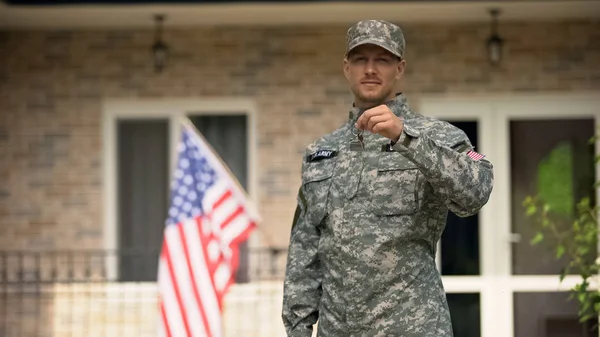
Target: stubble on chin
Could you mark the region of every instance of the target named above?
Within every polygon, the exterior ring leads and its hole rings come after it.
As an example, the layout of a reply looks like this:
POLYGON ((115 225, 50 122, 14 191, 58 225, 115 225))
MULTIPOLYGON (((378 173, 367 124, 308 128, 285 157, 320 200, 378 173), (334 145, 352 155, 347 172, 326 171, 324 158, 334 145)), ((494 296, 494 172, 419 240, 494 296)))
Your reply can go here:
POLYGON ((369 105, 369 107, 372 107, 380 105, 384 103, 386 99, 387 95, 381 94, 382 93, 375 95, 363 95, 362 93, 358 93, 360 94, 356 95, 359 100, 363 103, 369 105))

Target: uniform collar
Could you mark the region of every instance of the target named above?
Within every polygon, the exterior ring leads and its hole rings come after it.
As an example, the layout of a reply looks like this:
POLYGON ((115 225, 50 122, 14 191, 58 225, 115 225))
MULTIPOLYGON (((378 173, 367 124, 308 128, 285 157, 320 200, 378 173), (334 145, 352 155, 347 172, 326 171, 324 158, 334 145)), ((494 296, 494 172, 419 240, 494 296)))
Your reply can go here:
MULTIPOLYGON (((397 93, 395 97, 384 104, 398 117, 403 117, 410 113, 409 107, 405 95, 402 93, 397 93)), ((369 109, 363 108, 358 108, 353 104, 352 108, 349 112, 349 123, 354 124, 362 114, 362 113, 369 109)))

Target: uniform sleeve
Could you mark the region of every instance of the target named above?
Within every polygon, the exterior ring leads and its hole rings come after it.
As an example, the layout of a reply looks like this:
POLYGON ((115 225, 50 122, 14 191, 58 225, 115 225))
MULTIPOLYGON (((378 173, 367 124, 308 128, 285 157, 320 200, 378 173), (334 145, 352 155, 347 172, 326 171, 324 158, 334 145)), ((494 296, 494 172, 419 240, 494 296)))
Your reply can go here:
POLYGON ((321 296, 321 288, 322 274, 318 257, 318 245, 320 234, 317 224, 310 223, 307 216, 306 201, 302 187, 298 194, 298 201, 292 226, 287 262, 284 285, 282 318, 288 337, 311 337, 313 330, 313 325, 318 321, 318 308, 321 296))
POLYGON ((493 165, 484 158, 474 158, 468 154, 473 148, 467 136, 459 129, 454 127, 434 128, 426 128, 423 132, 412 126, 410 121, 405 121, 404 129, 398 141, 393 145, 392 149, 403 154, 407 158, 415 163, 436 192, 444 201, 448 208, 458 216, 465 217, 476 214, 488 201, 493 187, 493 165))

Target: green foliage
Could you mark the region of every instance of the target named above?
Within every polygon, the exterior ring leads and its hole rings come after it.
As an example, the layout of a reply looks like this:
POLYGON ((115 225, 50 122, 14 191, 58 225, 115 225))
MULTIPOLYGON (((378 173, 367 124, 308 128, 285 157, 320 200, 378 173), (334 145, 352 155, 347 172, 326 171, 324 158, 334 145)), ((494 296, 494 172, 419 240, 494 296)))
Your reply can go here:
MULTIPOLYGON (((533 245, 539 245, 544 242, 552 247, 556 258, 565 261, 560 274, 560 282, 564 280, 565 276, 573 272, 582 278, 571 290, 571 299, 575 299, 579 306, 579 317, 582 322, 594 317, 598 317, 600 313, 600 295, 597 282, 600 259, 596 255, 598 240, 598 208, 590 202, 588 197, 583 198, 573 205, 572 167, 571 150, 568 145, 561 144, 540 164, 538 178, 538 193, 534 196, 527 196, 523 202, 525 213, 531 219, 536 231, 530 242, 533 245)), ((597 182, 594 189, 600 186, 597 182)))
POLYGON ((526 214, 535 219, 536 233, 531 241, 531 245, 538 245, 544 241, 546 237, 552 238, 554 252, 557 259, 566 258, 566 264, 562 269, 560 275, 560 281, 572 271, 576 271, 582 280, 572 290, 572 298, 576 298, 579 303, 579 315, 582 322, 600 314, 600 294, 597 289, 589 289, 590 284, 595 283, 600 266, 592 255, 596 250, 598 239, 598 228, 597 221, 598 209, 591 206, 588 198, 583 198, 577 205, 576 216, 569 227, 565 228, 564 224, 560 223, 550 207, 538 197, 529 196, 523 201, 523 206, 527 209, 526 214))
POLYGON ((538 182, 537 186, 539 195, 554 212, 566 216, 573 216, 573 181, 572 177, 573 173, 572 164, 572 148, 571 144, 565 142, 560 144, 550 153, 546 159, 541 162, 538 167, 538 182))

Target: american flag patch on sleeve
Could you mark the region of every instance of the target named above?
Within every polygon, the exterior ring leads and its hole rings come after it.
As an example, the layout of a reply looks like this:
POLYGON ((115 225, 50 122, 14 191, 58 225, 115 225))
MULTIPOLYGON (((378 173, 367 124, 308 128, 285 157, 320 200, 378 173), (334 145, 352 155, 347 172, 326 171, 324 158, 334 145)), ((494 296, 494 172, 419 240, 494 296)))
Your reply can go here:
POLYGON ((467 153, 467 155, 475 160, 479 160, 484 158, 486 156, 471 150, 470 149, 467 153))

